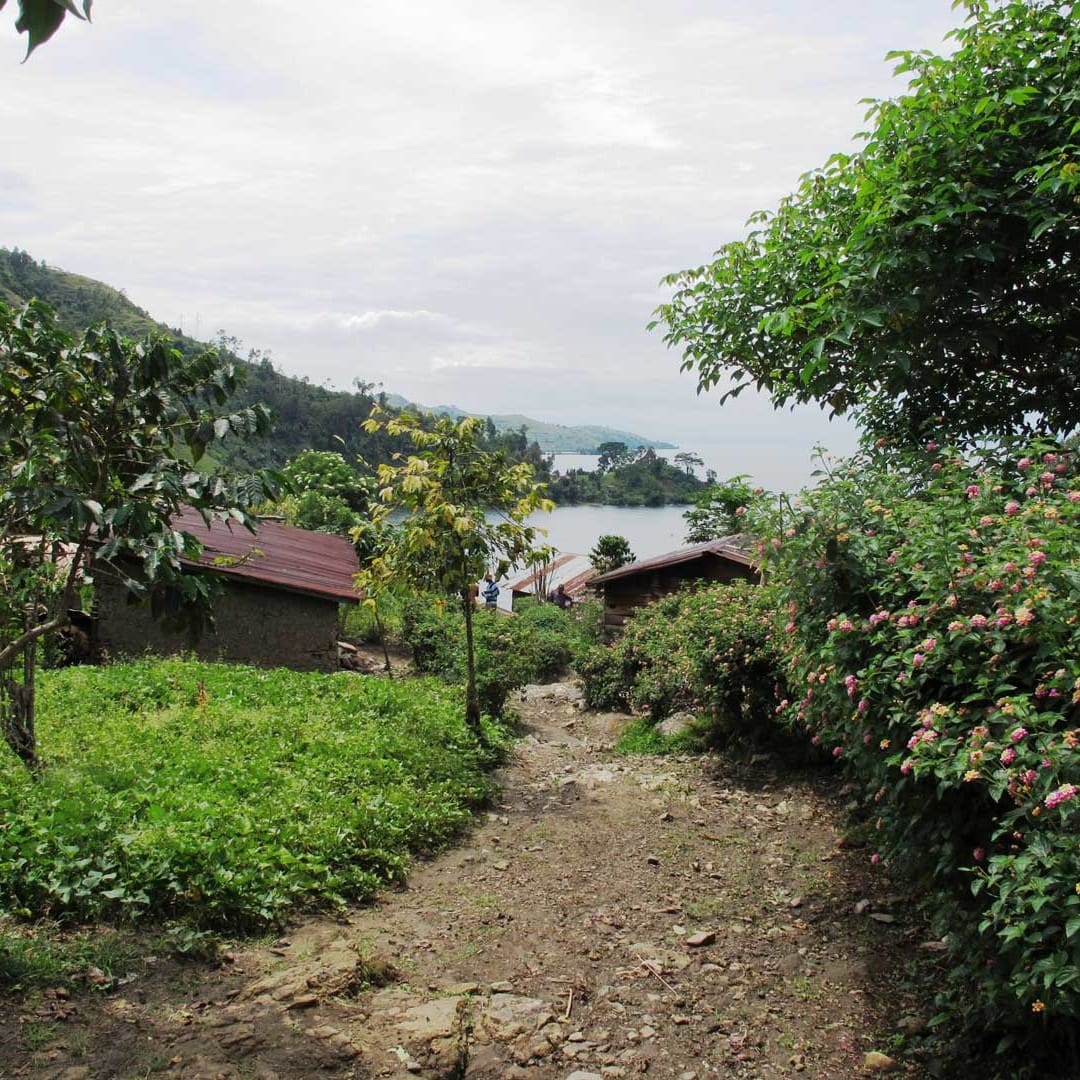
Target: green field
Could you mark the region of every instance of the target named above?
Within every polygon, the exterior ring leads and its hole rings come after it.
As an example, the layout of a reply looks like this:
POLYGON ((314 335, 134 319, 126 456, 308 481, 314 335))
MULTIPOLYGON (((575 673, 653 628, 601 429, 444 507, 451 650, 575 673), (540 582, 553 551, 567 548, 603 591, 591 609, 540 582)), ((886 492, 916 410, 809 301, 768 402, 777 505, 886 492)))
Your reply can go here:
POLYGON ((361 898, 404 874, 410 855, 437 849, 466 824, 473 809, 490 795, 491 750, 482 750, 465 726, 459 691, 430 679, 403 683, 343 674, 329 676, 178 661, 152 661, 44 673, 39 685, 39 740, 47 767, 36 781, 9 753, 0 757, 0 912, 36 918, 131 920, 143 917, 178 919, 198 928, 249 930, 273 924, 296 906, 361 898))

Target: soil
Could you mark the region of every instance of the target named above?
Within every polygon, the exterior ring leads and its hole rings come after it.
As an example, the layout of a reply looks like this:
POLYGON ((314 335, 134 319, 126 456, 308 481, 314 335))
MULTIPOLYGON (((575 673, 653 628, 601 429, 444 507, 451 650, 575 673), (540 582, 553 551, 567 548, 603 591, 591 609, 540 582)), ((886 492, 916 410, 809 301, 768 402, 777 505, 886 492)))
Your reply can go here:
POLYGON ((843 797, 825 777, 797 775, 763 754, 742 765, 717 757, 624 757, 613 750, 626 716, 585 712, 571 685, 531 688, 520 706, 524 734, 501 778, 502 796, 459 846, 414 867, 407 886, 339 914, 300 921, 281 939, 239 943, 212 965, 145 956, 130 977, 110 985, 0 1000, 0 1077, 87 1078, 160 1076, 188 1080, 321 1077, 574 1078, 649 1076, 693 1080, 711 1076, 847 1078, 867 1071, 927 1076, 919 1044, 928 1017, 901 987, 905 967, 937 947, 870 865, 868 849, 848 847, 842 836, 843 797))

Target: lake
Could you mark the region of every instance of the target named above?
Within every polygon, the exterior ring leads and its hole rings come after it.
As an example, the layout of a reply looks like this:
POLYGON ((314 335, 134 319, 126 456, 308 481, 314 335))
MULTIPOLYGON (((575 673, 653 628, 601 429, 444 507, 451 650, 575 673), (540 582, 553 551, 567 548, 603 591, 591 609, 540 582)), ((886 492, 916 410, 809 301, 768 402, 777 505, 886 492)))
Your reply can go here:
POLYGON ((545 529, 547 533, 546 542, 563 552, 588 555, 602 534, 624 535, 637 559, 658 555, 685 545, 686 524, 682 516, 687 506, 643 507, 623 507, 592 505, 561 506, 550 513, 533 514, 528 520, 528 524, 545 529))

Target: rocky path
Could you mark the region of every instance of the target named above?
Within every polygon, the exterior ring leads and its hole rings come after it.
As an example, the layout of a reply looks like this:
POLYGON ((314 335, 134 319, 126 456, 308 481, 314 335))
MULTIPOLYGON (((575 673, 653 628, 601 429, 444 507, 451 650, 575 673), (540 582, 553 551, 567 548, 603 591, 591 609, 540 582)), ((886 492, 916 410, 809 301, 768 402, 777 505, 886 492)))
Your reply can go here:
POLYGON ((64 1078, 167 1076, 192 1080, 215 1078, 386 1077, 592 1080, 603 1077, 842 1077, 887 1070, 921 1075, 898 1051, 921 1032, 925 1017, 898 989, 897 975, 906 960, 935 945, 906 927, 900 900, 872 893, 867 852, 842 847, 838 804, 823 782, 783 777, 766 758, 738 768, 696 758, 623 758, 612 752, 622 717, 582 712, 568 687, 531 688, 522 710, 527 732, 504 775, 503 797, 462 846, 415 868, 407 887, 338 920, 319 919, 296 926, 286 937, 230 954, 216 971, 159 963, 108 994, 46 997, 1 1026, 0 1076, 64 1078))

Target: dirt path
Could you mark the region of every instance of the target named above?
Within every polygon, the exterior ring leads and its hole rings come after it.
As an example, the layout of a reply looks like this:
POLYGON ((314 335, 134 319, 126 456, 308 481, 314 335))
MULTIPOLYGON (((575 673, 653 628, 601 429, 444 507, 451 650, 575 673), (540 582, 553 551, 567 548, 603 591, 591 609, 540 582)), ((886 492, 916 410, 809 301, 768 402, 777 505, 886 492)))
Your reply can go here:
POLYGON ((622 758, 611 751, 623 718, 579 711, 566 686, 535 690, 522 707, 527 733, 503 777, 504 797, 462 846, 415 868, 407 887, 342 918, 307 921, 278 941, 235 952, 215 971, 160 961, 109 993, 48 994, 0 1021, 0 1076, 81 1078, 166 1076, 191 1080, 215 1078, 383 1077, 558 1078, 562 1080, 642 1075, 690 1080, 713 1076, 840 1078, 888 1064, 866 1053, 892 1054, 925 1020, 897 989, 897 959, 918 955, 922 937, 906 927, 900 902, 871 892, 867 851, 841 847, 837 801, 821 781, 783 779, 764 758, 740 769, 701 759, 622 758))

